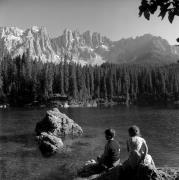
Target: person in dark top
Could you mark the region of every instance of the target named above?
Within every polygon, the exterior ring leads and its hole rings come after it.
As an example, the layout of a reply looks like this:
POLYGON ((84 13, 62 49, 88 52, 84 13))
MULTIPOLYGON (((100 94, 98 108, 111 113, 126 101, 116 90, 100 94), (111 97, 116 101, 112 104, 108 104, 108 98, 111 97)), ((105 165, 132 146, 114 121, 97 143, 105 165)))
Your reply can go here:
POLYGON ((105 133, 105 137, 107 141, 105 145, 104 151, 102 155, 98 157, 97 158, 97 163, 95 160, 87 161, 86 166, 85 168, 78 172, 78 175, 81 177, 88 177, 95 174, 99 174, 106 171, 110 170, 110 169, 119 165, 120 165, 120 147, 118 143, 114 140, 115 134, 115 130, 111 129, 106 129, 104 133, 105 133))
POLYGON ((119 165, 120 161, 120 148, 119 143, 114 140, 115 134, 115 130, 113 129, 106 129, 104 133, 105 133, 105 137, 107 141, 107 142, 104 149, 104 154, 103 152, 102 156, 98 157, 97 160, 100 165, 106 167, 104 168, 109 168, 114 167, 118 165, 119 165))

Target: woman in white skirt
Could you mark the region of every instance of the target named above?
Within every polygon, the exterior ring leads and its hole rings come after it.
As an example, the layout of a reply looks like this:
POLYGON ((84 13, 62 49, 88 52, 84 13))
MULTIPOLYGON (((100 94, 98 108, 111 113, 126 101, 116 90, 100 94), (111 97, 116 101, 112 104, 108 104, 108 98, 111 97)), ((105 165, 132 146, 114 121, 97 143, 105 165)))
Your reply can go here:
POLYGON ((124 162, 124 167, 127 166, 131 168, 131 169, 135 169, 140 163, 142 163, 146 165, 150 165, 154 167, 156 167, 155 166, 154 162, 152 158, 148 153, 148 147, 146 142, 145 139, 141 137, 140 131, 139 127, 135 126, 132 126, 128 129, 129 137, 127 141, 127 151, 129 152, 129 156, 128 160, 124 162))

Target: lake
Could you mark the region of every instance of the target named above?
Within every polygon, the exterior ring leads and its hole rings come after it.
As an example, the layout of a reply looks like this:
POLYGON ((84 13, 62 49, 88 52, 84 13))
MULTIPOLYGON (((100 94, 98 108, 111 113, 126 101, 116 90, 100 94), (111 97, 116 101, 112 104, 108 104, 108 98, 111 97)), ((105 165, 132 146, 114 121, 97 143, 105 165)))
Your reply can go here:
POLYGON ((79 167, 86 161, 90 159, 94 159, 103 152, 104 145, 105 141, 104 136, 104 130, 109 127, 116 129, 116 140, 120 143, 121 149, 121 160, 123 161, 127 158, 126 143, 128 136, 127 130, 132 125, 138 125, 141 129, 142 136, 145 138, 149 147, 149 152, 152 156, 157 166, 162 166, 179 167, 179 110, 174 108, 162 107, 142 107, 132 106, 128 107, 124 106, 117 106, 113 107, 85 108, 77 108, 59 109, 78 123, 83 128, 84 132, 82 137, 73 140, 66 140, 66 150, 49 158, 44 158, 41 154, 36 143, 34 131, 36 123, 43 118, 47 109, 32 109, 12 108, 0 111, 0 180, 35 180, 67 180, 73 179, 77 169, 79 167))

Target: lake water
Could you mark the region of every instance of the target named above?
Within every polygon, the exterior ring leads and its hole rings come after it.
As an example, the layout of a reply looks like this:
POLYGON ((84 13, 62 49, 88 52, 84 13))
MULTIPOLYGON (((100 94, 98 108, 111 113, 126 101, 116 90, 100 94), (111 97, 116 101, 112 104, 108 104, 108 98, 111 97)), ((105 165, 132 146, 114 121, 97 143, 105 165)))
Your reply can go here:
POLYGON ((94 159, 103 152, 104 145, 105 141, 103 132, 105 128, 111 127, 116 130, 116 140, 119 141, 121 148, 121 160, 123 161, 127 158, 126 145, 126 140, 128 137, 127 128, 134 124, 138 125, 141 129, 141 133, 146 140, 149 147, 149 152, 152 156, 157 166, 162 166, 179 167, 179 109, 160 107, 138 107, 132 106, 128 107, 124 106, 115 106, 117 107, 85 108, 77 108, 61 109, 62 112, 66 113, 69 117, 73 119, 83 128, 84 132, 83 136, 80 138, 66 141, 67 150, 60 154, 57 154, 49 158, 44 158, 40 152, 35 141, 34 129, 37 122, 38 121, 43 118, 47 109, 9 109, 0 111, 0 179, 3 180, 52 180, 71 180, 79 167, 86 161, 90 159, 94 159))

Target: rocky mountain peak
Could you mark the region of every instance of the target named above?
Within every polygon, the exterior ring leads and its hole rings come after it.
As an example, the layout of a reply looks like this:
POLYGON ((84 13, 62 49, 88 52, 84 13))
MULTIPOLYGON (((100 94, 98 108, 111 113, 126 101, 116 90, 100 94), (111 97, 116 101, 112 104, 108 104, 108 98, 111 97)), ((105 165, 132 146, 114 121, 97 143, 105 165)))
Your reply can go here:
POLYGON ((36 26, 32 26, 31 29, 33 32, 39 32, 40 28, 36 26))
POLYGON ((123 39, 118 41, 112 41, 106 37, 101 35, 100 33, 88 31, 81 33, 77 30, 73 31, 69 29, 65 29, 62 34, 56 38, 50 38, 46 28, 34 26, 23 31, 16 27, 0 27, 0 57, 6 56, 8 54, 15 58, 18 55, 22 55, 28 49, 32 58, 40 59, 44 62, 49 61, 55 62, 57 63, 66 58, 71 61, 83 64, 100 64, 105 62, 120 63, 148 62, 151 63, 158 61, 159 62, 176 62, 179 58, 179 51, 177 47, 170 46, 168 42, 160 37, 158 37, 148 34, 134 38, 123 39))
POLYGON ((54 52, 51 46, 50 37, 49 39, 48 33, 45 27, 39 28, 35 26, 29 28, 24 31, 18 28, 14 27, 8 27, 0 28, 1 35, 0 42, 0 54, 1 56, 5 56, 9 53, 13 58, 19 55, 23 55, 28 49, 30 55, 33 59, 37 58, 38 60, 39 58, 43 61, 52 61, 56 60, 56 57, 54 52))
POLYGON ((62 44, 63 44, 65 48, 70 49, 72 48, 72 43, 74 39, 73 40, 73 35, 71 30, 67 29, 65 29, 62 36, 62 44))
POLYGON ((92 38, 92 34, 89 30, 85 32, 84 31, 83 35, 82 35, 87 46, 92 47, 93 47, 92 38))
POLYGON ((11 36, 17 37, 22 35, 24 31, 16 27, 0 27, 0 38, 8 36, 12 35, 11 36))
POLYGON ((101 45, 102 43, 102 35, 101 37, 100 33, 94 32, 92 35, 92 41, 93 45, 95 48, 101 45))

